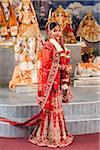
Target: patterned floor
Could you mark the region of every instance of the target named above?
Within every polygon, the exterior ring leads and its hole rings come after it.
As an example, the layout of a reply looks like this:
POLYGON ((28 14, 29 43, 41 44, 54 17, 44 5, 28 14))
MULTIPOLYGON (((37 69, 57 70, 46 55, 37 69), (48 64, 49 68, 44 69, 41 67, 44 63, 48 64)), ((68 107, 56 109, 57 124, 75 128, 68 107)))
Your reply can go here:
POLYGON ((73 143, 67 147, 61 148, 56 148, 56 149, 44 147, 40 147, 32 144, 27 141, 27 139, 10 139, 0 138, 0 150, 99 150, 100 146, 99 139, 100 141, 100 134, 92 134, 88 135, 84 135, 76 136, 75 135, 73 143))

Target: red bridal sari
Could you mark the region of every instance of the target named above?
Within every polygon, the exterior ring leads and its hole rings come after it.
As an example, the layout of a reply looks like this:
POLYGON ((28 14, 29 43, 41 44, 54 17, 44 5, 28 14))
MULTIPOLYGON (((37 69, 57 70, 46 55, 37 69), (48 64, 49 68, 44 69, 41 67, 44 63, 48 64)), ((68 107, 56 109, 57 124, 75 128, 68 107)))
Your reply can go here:
POLYGON ((41 108, 41 112, 37 115, 32 117, 32 118, 27 121, 23 123, 18 123, 10 121, 4 118, 1 118, 2 121, 10 122, 12 124, 18 126, 25 126, 36 125, 34 130, 32 134, 29 138, 29 141, 40 146, 57 147, 61 147, 68 146, 73 140, 73 136, 70 135, 67 130, 62 107, 62 96, 60 88, 61 79, 60 70, 60 65, 63 65, 60 63, 66 63, 66 59, 64 59, 64 52, 63 50, 56 40, 52 39, 50 40, 44 44, 43 49, 41 60, 41 63, 38 72, 38 92, 37 101, 41 108), (63 58, 61 61, 61 57, 63 58))

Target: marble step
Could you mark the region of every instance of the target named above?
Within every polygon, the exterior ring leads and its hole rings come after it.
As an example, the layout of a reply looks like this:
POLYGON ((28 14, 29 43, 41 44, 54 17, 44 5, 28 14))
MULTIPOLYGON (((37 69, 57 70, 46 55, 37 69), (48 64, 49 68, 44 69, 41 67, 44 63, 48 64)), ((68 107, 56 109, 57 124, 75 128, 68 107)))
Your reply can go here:
POLYGON ((32 85, 33 86, 29 85, 17 85, 15 89, 16 90, 11 91, 13 92, 18 93, 35 93, 33 92, 37 91, 37 89, 38 85, 36 84, 32 85))
POLYGON ((22 138, 29 137, 29 136, 31 133, 33 129, 33 127, 22 128, 13 126, 7 123, 0 122, 0 137, 15 138, 22 138))
POLYGON ((100 117, 99 116, 97 117, 90 117, 90 119, 87 115, 86 117, 81 117, 83 118, 79 117, 77 119, 75 118, 72 119, 72 118, 67 121, 66 119, 66 124, 68 128, 68 130, 71 134, 75 135, 90 134, 95 133, 99 133, 100 131, 100 117))
POLYGON ((75 80, 100 80, 100 79, 99 75, 98 77, 74 77, 75 80))
POLYGON ((82 80, 74 80, 74 87, 80 87, 87 86, 85 87, 90 86, 100 87, 100 79, 91 80, 93 79, 89 80, 91 79, 87 80, 89 79, 84 80, 80 79, 82 80))
MULTIPOLYGON (((65 115, 66 120, 65 118, 66 124, 67 128, 69 132, 70 133, 74 135, 86 134, 95 133, 96 133, 100 132, 100 117, 95 116, 91 117, 93 116, 89 117, 91 116, 82 117, 84 116, 78 117, 73 117, 68 119, 65 115)), ((31 127, 23 128, 11 126, 10 124, 6 123, 0 122, 0 137, 11 137, 15 138, 15 137, 19 138, 24 137, 22 138, 26 137, 30 137, 28 136, 33 132, 31 131, 35 128, 31 127)), ((20 119, 16 118, 13 120, 18 121, 25 121, 24 117, 23 120, 21 117, 20 119)))
MULTIPOLYGON (((40 110, 37 104, 35 102, 32 106, 32 104, 23 105, 25 104, 21 105, 23 104, 17 105, 6 105, 4 104, 0 105, 0 116, 4 116, 3 117, 11 119, 16 118, 22 118, 20 117, 26 118, 30 118, 33 114, 37 114, 39 111, 40 110)), ((99 101, 87 102, 81 102, 64 104, 63 105, 64 114, 68 116, 69 114, 69 116, 73 115, 77 116, 76 115, 80 116, 81 115, 87 115, 87 114, 89 115, 100 114, 100 101, 98 100, 99 101)))
MULTIPOLYGON (((63 104, 63 108, 66 121, 66 125, 68 126, 68 130, 73 134, 84 134, 89 132, 90 133, 94 133, 99 131, 98 129, 100 125, 100 117, 98 116, 100 113, 100 92, 98 88, 92 88, 94 87, 89 88, 85 87, 86 88, 80 88, 76 87, 78 88, 72 88, 72 92, 74 96, 74 100, 67 104, 63 104), (87 131, 86 129, 87 127, 87 131)), ((9 92, 9 90, 7 89, 1 89, 0 94, 0 116, 8 118, 12 120, 19 121, 24 121, 32 117, 33 114, 37 114, 39 112, 39 108, 36 103, 36 97, 37 93, 36 92, 32 93, 28 93, 26 94, 22 93, 18 94, 20 93, 9 92)), ((33 129, 33 127, 25 128, 24 129, 20 128, 14 127, 6 123, 0 122, 0 136, 4 137, 28 137, 33 129)))

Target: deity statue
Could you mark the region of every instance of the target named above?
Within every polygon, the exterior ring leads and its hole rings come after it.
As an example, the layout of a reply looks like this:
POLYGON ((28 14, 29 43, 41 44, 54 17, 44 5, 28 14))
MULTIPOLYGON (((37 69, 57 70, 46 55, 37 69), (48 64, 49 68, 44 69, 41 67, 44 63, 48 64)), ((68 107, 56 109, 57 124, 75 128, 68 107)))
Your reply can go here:
POLYGON ((39 51, 41 51, 42 42, 41 41, 41 34, 39 28, 39 27, 36 16, 34 8, 30 0, 22 0, 22 1, 20 4, 20 5, 17 10, 18 10, 19 16, 18 18, 19 22, 19 28, 17 38, 17 40, 14 48, 15 52, 15 58, 18 63, 19 64, 15 67, 14 72, 12 78, 12 79, 9 83, 9 87, 11 90, 16 88, 15 87, 18 85, 32 85, 35 83, 37 83, 37 71, 36 67, 37 59, 39 51))
POLYGON ((63 7, 61 5, 53 12, 49 12, 48 23, 47 24, 52 21, 55 21, 59 23, 63 31, 64 43, 76 43, 76 38, 73 31, 71 24, 71 14, 67 11, 65 11, 63 7))
POLYGON ((76 43, 76 38, 74 34, 74 31, 71 24, 72 24, 72 19, 71 21, 72 16, 71 16, 70 12, 66 11, 65 16, 65 17, 64 21, 65 19, 63 32, 64 38, 64 43, 73 43, 71 44, 76 43))
POLYGON ((10 39, 8 38, 12 37, 16 38, 14 37, 17 36, 17 22, 13 7, 12 8, 12 4, 11 0, 1 0, 0 5, 0 39, 4 40, 6 39, 10 39))
POLYGON ((86 41, 91 42, 99 42, 100 40, 100 26, 97 22, 95 18, 94 18, 92 13, 90 10, 83 18, 78 27, 78 29, 76 33, 77 33, 77 36, 79 36, 86 40, 86 41))
POLYGON ((27 31, 27 33, 29 32, 33 32, 33 34, 38 34, 36 35, 35 36, 39 35, 37 36, 40 36, 40 32, 37 20, 35 11, 33 6, 31 2, 29 1, 31 0, 22 0, 22 2, 21 2, 19 7, 17 8, 18 16, 19 27, 18 36, 21 37, 24 33, 25 35, 27 31), (37 29, 37 33, 36 31, 37 29))

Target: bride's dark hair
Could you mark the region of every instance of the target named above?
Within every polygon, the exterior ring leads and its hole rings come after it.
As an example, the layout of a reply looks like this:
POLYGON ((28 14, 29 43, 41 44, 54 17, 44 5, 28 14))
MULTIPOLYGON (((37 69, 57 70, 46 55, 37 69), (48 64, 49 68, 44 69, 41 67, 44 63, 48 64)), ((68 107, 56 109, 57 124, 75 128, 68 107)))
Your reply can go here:
MULTIPOLYGON (((57 26, 61 27, 60 26, 60 24, 56 22, 50 22, 52 23, 48 23, 46 26, 46 29, 48 36, 49 39, 51 35, 51 30, 55 28, 57 26)), ((64 47, 64 43, 63 36, 61 36, 61 38, 60 43, 63 48, 64 48, 63 45, 64 47)))
POLYGON ((53 22, 49 24, 49 26, 50 30, 51 30, 57 26, 61 26, 56 22, 53 22))

